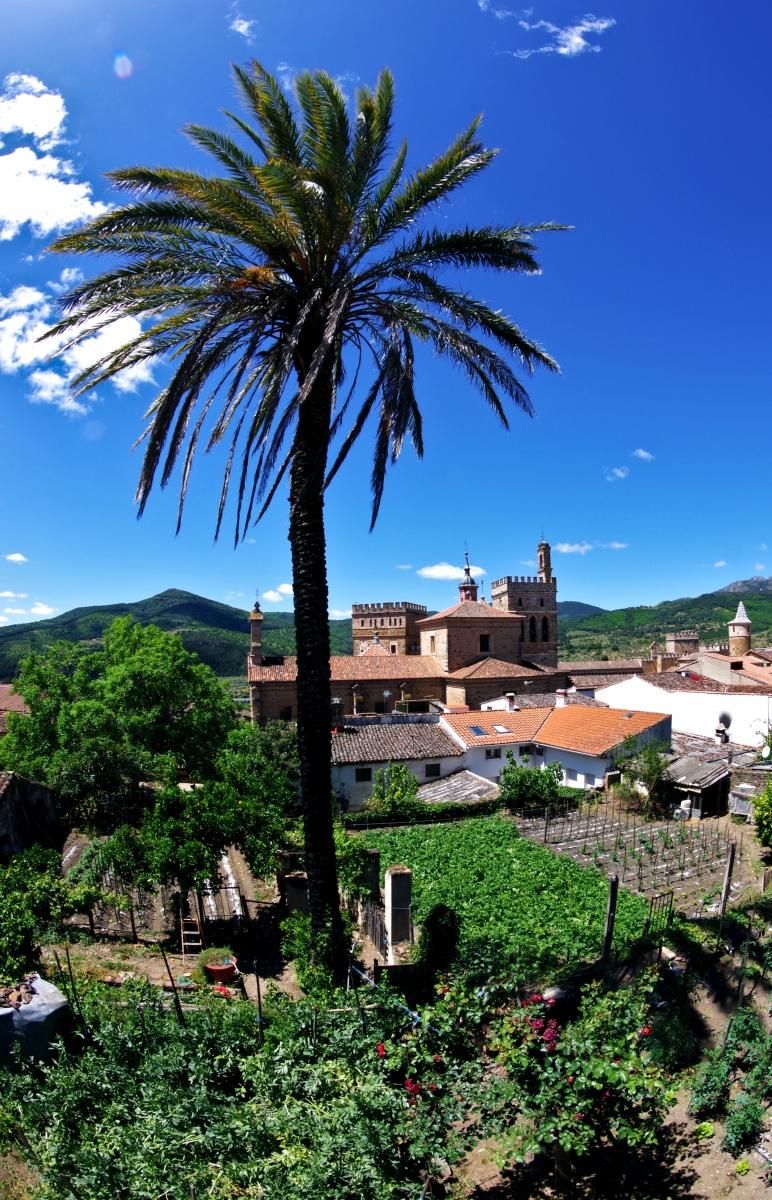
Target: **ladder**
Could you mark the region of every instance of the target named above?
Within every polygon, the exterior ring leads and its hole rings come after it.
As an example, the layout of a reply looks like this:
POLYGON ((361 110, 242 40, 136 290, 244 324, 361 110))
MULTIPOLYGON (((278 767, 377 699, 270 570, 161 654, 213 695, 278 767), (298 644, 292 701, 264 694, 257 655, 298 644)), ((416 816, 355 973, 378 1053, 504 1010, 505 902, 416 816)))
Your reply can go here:
POLYGON ((180 939, 182 952, 183 966, 185 966, 187 957, 196 958, 204 947, 203 937, 195 906, 188 904, 188 917, 181 912, 180 919, 180 939))

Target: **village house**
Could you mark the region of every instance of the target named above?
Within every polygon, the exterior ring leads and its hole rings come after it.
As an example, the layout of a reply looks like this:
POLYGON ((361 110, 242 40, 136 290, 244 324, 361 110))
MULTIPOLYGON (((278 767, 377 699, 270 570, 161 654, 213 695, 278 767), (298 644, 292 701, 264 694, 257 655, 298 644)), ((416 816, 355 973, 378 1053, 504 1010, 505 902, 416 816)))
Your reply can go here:
POLYGON ((28 714, 29 710, 22 697, 14 692, 12 684, 0 684, 0 737, 7 733, 8 729, 7 722, 7 717, 11 712, 28 714))
MULTIPOLYGON (((333 656, 330 661, 331 698, 340 702, 346 714, 388 713, 398 706, 405 711, 428 712, 433 703, 478 709, 483 701, 507 693, 548 693, 566 685, 566 674, 557 667, 557 581, 552 577, 549 545, 543 541, 538 547, 539 575, 535 577, 506 577, 493 583, 491 604, 478 599, 478 589, 467 562, 456 605, 427 617, 424 606, 402 603, 352 606, 352 635, 356 652, 353 656, 333 656)), ((252 720, 295 719, 297 712, 296 685, 297 666, 295 656, 263 656, 262 651, 262 613, 257 602, 250 616, 251 643, 247 669, 252 720)))

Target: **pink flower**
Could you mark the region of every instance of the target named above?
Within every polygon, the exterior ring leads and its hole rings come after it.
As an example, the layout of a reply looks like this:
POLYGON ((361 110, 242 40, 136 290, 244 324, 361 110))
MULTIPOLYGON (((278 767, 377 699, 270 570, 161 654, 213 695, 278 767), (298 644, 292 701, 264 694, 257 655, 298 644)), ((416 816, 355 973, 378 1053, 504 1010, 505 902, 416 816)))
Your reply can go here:
POLYGON ((381 1041, 377 1045, 377 1051, 379 1058, 384 1058, 386 1054, 385 1046, 381 1041))
POLYGON ((437 1085, 433 1083, 432 1083, 428 1085, 431 1092, 436 1092, 437 1090, 437 1085))
POLYGON ((538 1003, 543 1000, 543 996, 540 994, 532 994, 530 998, 532 1003, 538 1003))
POLYGON ((545 1022, 540 1018, 536 1018, 530 1021, 530 1025, 533 1030, 540 1030, 544 1028, 545 1022))
POLYGON ((442 1059, 440 1055, 434 1053, 433 1057, 433 1061, 437 1064, 442 1064, 442 1059))

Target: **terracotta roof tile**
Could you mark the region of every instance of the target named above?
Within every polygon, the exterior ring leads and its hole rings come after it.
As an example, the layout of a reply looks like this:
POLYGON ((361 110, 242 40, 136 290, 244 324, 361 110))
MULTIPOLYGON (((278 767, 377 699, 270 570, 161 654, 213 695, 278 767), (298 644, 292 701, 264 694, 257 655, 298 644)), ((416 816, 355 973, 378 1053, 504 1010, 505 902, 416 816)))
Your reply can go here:
POLYGON ((0 712, 6 712, 10 711, 28 714, 29 710, 21 696, 13 692, 13 684, 0 684, 0 712))
POLYGON ((522 615, 494 608, 489 604, 479 601, 462 601, 447 609, 428 617, 423 618, 415 623, 416 625, 429 627, 434 624, 441 623, 449 618, 478 619, 522 620, 522 615))
POLYGON ((552 711, 545 707, 512 712, 499 710, 444 714, 440 722, 449 728, 466 747, 531 742, 552 711), (485 731, 484 735, 478 735, 471 732, 474 727, 485 731), (495 730, 496 725, 503 727, 505 732, 495 730))
POLYGON ((621 744, 627 737, 640 734, 662 721, 670 719, 668 714, 639 712, 620 709, 604 709, 572 706, 552 710, 538 734, 537 742, 558 749, 573 751, 590 755, 603 755, 621 744))
POLYGON ((677 672, 669 672, 647 674, 641 677, 643 681, 664 691, 698 692, 743 695, 767 695, 772 694, 772 680, 767 687, 760 685, 731 685, 705 678, 694 679, 684 676, 677 672))
POLYGON ((437 723, 406 723, 378 724, 359 726, 346 726, 344 732, 335 734, 332 739, 332 760, 333 764, 376 763, 457 757, 462 753, 459 747, 437 723))
POLYGON ((616 660, 593 660, 559 661, 558 669, 572 674, 602 674, 619 672, 636 673, 642 671, 643 661, 640 657, 616 660))
MULTIPOLYGON (((445 675, 434 656, 406 655, 400 656, 388 654, 384 656, 335 656, 330 659, 331 682, 352 682, 381 679, 397 682, 409 679, 442 679, 445 675)), ((293 656, 285 656, 282 664, 248 667, 248 682, 295 682, 297 675, 297 659, 293 656)))
POLYGON ((553 675, 557 673, 551 669, 531 664, 517 664, 491 657, 487 657, 449 673, 447 679, 498 679, 532 677, 536 675, 553 675))
POLYGON ((578 688, 599 688, 609 686, 612 684, 623 682, 636 676, 629 673, 621 673, 619 674, 580 675, 574 676, 569 673, 568 678, 571 684, 578 688))

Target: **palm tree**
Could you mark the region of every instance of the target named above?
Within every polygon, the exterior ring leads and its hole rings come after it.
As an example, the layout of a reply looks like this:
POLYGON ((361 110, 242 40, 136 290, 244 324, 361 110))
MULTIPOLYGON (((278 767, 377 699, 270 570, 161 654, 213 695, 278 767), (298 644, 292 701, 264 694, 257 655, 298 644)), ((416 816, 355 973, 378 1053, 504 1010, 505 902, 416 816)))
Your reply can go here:
POLYGON ((229 447, 214 536, 219 532, 236 463, 235 540, 262 517, 289 472, 290 527, 297 648, 297 711, 309 900, 316 951, 340 969, 341 941, 331 810, 329 633, 324 516, 324 493, 372 415, 376 431, 372 477, 372 529, 381 502, 387 466, 396 462, 407 435, 422 455, 422 420, 414 389, 414 342, 420 341, 461 369, 506 428, 505 397, 530 416, 532 403, 508 361, 511 357, 531 374, 536 363, 556 371, 555 361, 501 313, 437 277, 443 269, 482 267, 511 272, 538 273, 531 236, 554 225, 442 229, 423 223, 431 210, 488 165, 496 155, 477 139, 478 118, 427 168, 405 176, 406 142, 388 166, 395 89, 389 71, 381 72, 374 92, 364 86, 356 94, 354 121, 338 85, 322 71, 297 76, 294 106, 271 75, 258 62, 232 69, 249 121, 227 112, 243 141, 195 124, 185 130, 195 145, 213 155, 223 175, 153 167, 125 167, 107 176, 132 199, 54 243, 55 252, 108 255, 113 260, 105 272, 79 285, 63 299, 63 317, 52 332, 76 344, 123 316, 148 321, 145 331, 83 372, 72 384, 79 395, 129 367, 157 359, 172 361, 172 377, 150 406, 137 499, 141 516, 159 470, 163 488, 182 454, 178 528, 194 457, 206 427, 206 451, 225 440, 229 447))

